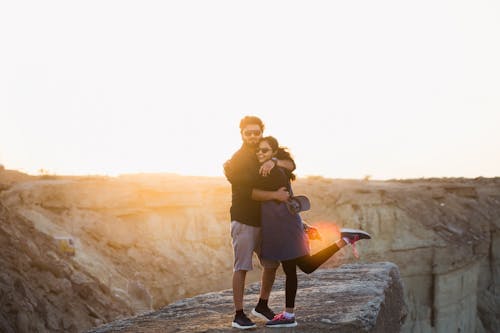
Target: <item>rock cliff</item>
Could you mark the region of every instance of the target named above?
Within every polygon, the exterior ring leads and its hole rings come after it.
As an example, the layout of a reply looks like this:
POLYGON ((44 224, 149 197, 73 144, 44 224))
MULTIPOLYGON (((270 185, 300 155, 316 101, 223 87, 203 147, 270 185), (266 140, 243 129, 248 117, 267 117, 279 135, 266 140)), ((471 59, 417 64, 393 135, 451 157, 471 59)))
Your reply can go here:
MULTIPOLYGON (((308 332, 381 332, 399 332, 407 312, 403 300, 403 288, 397 267, 389 262, 368 264, 344 265, 339 268, 319 270, 311 275, 299 274, 299 289, 296 301, 297 306, 296 314, 299 325, 292 329, 273 329, 273 331, 308 332)), ((118 332, 187 332, 235 332, 230 326, 233 306, 231 289, 220 292, 214 292, 179 301, 157 311, 118 321, 105 325, 89 332, 95 333, 118 332)), ((271 306, 278 309, 284 306, 284 280, 281 276, 275 283, 273 300, 271 306)), ((259 283, 249 285, 246 293, 248 301, 255 305, 259 296, 259 283)), ((256 320, 259 327, 251 332, 266 332, 265 321, 256 320)))
MULTIPOLYGON (((200 294, 230 288, 232 258, 229 234, 230 187, 223 178, 201 178, 170 175, 136 175, 117 177, 32 177, 4 169, 0 174, 0 243, 4 256, 0 257, 0 330, 26 332, 36 328, 62 332, 86 330, 112 320, 161 308, 175 301, 200 294), (62 238, 73 240, 75 255, 65 252, 57 241, 62 238)), ((337 238, 339 227, 361 228, 371 233, 374 239, 359 245, 360 263, 391 261, 398 265, 404 285, 404 293, 409 315, 401 330, 405 332, 500 332, 500 179, 434 179, 379 181, 336 180, 311 177, 294 182, 295 193, 309 195, 313 209, 303 214, 304 219, 320 228, 324 242, 311 243, 314 250, 337 238)), ((327 269, 356 261, 348 249, 343 249, 324 265, 327 269)), ((249 277, 249 282, 257 281, 260 272, 256 268, 249 277)))
MULTIPOLYGON (((319 220, 327 216, 346 225, 357 227, 372 232, 376 241, 367 242, 362 249, 363 261, 389 260, 399 265, 405 286, 405 297, 409 307, 409 317, 402 330, 412 332, 483 332, 496 332, 500 330, 500 296, 498 288, 500 281, 499 235, 500 219, 500 179, 432 179, 379 182, 341 182, 328 180, 310 179, 297 185, 298 190, 308 194, 318 205, 305 215, 308 219, 319 220), (329 187, 324 181, 331 182, 329 187), (323 189, 318 191, 320 185, 323 189)), ((344 258, 337 256, 329 263, 335 265, 344 262, 344 258)))

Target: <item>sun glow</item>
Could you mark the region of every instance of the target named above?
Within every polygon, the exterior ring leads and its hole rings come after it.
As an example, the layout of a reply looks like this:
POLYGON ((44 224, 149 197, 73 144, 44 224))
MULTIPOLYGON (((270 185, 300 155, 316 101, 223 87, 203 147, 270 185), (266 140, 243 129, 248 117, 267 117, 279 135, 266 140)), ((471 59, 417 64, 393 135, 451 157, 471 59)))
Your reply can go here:
POLYGON ((313 254, 329 246, 334 242, 340 239, 340 227, 333 221, 316 221, 318 222, 309 223, 313 226, 318 229, 321 239, 317 240, 312 240, 308 243, 310 243, 311 253, 313 254))

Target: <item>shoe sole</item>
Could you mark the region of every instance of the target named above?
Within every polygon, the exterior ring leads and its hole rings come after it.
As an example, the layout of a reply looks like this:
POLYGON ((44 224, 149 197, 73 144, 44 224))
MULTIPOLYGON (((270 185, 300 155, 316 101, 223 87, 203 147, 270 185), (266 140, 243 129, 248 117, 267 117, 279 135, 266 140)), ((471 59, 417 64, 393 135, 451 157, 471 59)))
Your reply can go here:
POLYGON ((355 229, 343 228, 339 230, 342 232, 340 233, 352 234, 356 234, 360 235, 360 239, 371 239, 371 235, 361 230, 355 229))
POLYGON ((295 327, 299 324, 296 322, 288 324, 265 325, 268 328, 276 328, 291 327, 295 327))
POLYGON ((252 309, 251 314, 263 320, 264 320, 268 321, 274 319, 272 318, 268 318, 262 314, 256 311, 255 309, 256 308, 252 309))
POLYGON ((234 322, 232 322, 232 327, 234 328, 243 329, 243 330, 247 329, 251 329, 256 328, 256 327, 255 323, 253 326, 242 326, 234 322))

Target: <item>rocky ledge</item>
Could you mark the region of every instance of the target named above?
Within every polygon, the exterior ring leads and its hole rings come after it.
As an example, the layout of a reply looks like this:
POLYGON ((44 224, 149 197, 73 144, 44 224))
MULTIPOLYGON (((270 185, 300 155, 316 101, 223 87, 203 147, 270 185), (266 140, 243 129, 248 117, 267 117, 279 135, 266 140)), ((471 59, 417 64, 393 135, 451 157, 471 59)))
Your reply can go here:
MULTIPOLYGON (((382 262, 381 263, 344 265, 335 269, 322 269, 310 275, 299 274, 299 289, 296 301, 296 314, 299 325, 295 328, 281 329, 266 329, 262 320, 257 321, 258 328, 251 332, 284 332, 399 332, 404 321, 407 312, 403 294, 403 288, 398 268, 394 263, 382 262)), ((95 333, 110 332, 233 332, 237 330, 230 327, 233 309, 231 289, 225 291, 209 293, 186 299, 171 304, 159 310, 126 319, 115 321, 90 331, 95 333)), ((276 281, 271 298, 271 307, 276 310, 282 309, 284 302, 284 276, 279 276, 276 281)), ((247 305, 246 312, 249 313, 253 304, 258 300, 259 284, 255 283, 247 286, 245 301, 247 305)))

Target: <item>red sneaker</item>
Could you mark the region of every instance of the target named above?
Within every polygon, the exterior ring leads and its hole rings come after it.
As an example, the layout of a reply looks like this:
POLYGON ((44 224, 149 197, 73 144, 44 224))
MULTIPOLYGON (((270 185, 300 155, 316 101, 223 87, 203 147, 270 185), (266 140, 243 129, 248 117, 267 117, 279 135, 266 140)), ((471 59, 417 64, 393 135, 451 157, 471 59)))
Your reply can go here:
POLYGON ((353 253, 356 258, 359 258, 359 254, 355 246, 356 242, 362 239, 371 239, 371 235, 361 230, 355 229, 341 228, 343 229, 340 229, 342 238, 347 244, 351 244, 353 249, 353 253))
POLYGON ((295 316, 291 317, 292 318, 287 318, 284 313, 279 313, 281 314, 278 314, 271 320, 266 323, 266 327, 277 327, 275 328, 284 327, 294 327, 298 325, 296 321, 295 320, 295 316))

